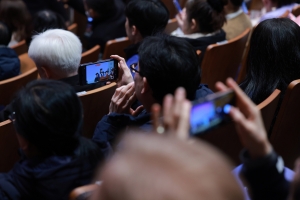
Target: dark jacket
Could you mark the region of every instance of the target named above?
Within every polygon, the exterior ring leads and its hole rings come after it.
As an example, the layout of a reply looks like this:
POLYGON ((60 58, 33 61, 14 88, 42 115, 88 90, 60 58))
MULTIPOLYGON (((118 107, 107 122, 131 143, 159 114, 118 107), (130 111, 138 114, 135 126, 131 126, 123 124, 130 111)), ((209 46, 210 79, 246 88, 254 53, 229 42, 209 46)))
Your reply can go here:
POLYGON ((287 199, 289 192, 290 183, 285 179, 284 172, 284 164, 282 158, 280 157, 274 152, 267 156, 259 159, 253 160, 250 157, 247 151, 243 151, 241 155, 241 159, 243 163, 242 173, 249 184, 250 188, 248 190, 252 195, 251 200, 283 200, 287 199))
MULTIPOLYGON (((148 132, 152 130, 152 125, 150 119, 150 113, 147 113, 145 109, 141 114, 136 117, 134 117, 128 114, 124 114, 112 113, 103 117, 98 123, 95 130, 93 140, 98 140, 96 141, 103 143, 101 144, 106 143, 106 147, 104 144, 102 147, 106 149, 102 151, 105 152, 109 147, 109 146, 113 145, 120 132, 126 128, 126 127, 131 126, 138 127, 141 131, 148 132)), ((195 99, 201 98, 213 93, 210 89, 207 88, 207 85, 201 84, 200 84, 196 93, 195 99)), ((106 155, 108 154, 106 151, 106 155)))
POLYGON ((20 61, 17 54, 16 55, 15 51, 10 48, 6 47, 2 46, 4 47, 0 47, 0 81, 3 80, 11 78, 20 74, 20 61))
MULTIPOLYGON (((15 200, 24 199, 39 200, 37 199, 50 200, 67 200, 70 193, 74 188, 91 183, 94 173, 99 161, 103 161, 103 156, 98 148, 99 156, 95 158, 91 153, 86 156, 75 156, 75 152, 80 150, 77 148, 74 153, 74 155, 66 156, 60 156, 54 155, 46 158, 38 157, 26 159, 24 155, 20 161, 14 165, 13 169, 7 173, 0 174, 0 199, 11 199, 15 200)), ((90 146, 90 143, 85 144, 90 146)))
POLYGON ((200 50, 201 52, 200 59, 201 63, 204 55, 205 55, 206 49, 209 45, 226 40, 226 34, 221 28, 220 32, 214 35, 205 37, 201 37, 196 39, 186 38, 183 39, 187 40, 195 49, 196 50, 200 50))
POLYGON ((102 20, 100 20, 94 19, 94 20, 92 24, 92 30, 93 32, 88 40, 88 49, 92 48, 93 47, 97 44, 101 46, 101 52, 103 53, 105 48, 106 42, 110 40, 126 36, 125 25, 126 18, 125 17, 125 7, 124 3, 120 0, 115 0, 115 10, 111 13, 113 14, 106 19, 102 20))

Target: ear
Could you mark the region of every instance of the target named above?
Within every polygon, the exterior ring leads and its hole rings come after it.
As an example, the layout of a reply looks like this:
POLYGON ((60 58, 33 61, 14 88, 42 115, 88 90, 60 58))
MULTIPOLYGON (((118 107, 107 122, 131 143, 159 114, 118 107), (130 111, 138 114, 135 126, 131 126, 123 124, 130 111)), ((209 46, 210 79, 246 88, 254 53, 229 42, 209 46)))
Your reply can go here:
POLYGON ((198 32, 198 25, 195 19, 193 18, 192 17, 191 24, 191 30, 194 32, 198 32))
POLYGON ((25 155, 27 151, 28 153, 29 147, 29 143, 24 137, 19 134, 16 134, 19 144, 20 148, 24 151, 22 152, 25 152, 25 155))
POLYGON ((131 32, 132 36, 136 36, 138 32, 138 30, 134 24, 131 28, 131 32))
POLYGON ((48 67, 42 67, 44 66, 40 67, 37 67, 38 71, 39 74, 42 79, 49 79, 50 78, 50 74, 48 69, 46 68, 48 67))
POLYGON ((144 94, 150 91, 151 89, 146 78, 147 77, 143 77, 143 89, 141 90, 141 94, 144 94))

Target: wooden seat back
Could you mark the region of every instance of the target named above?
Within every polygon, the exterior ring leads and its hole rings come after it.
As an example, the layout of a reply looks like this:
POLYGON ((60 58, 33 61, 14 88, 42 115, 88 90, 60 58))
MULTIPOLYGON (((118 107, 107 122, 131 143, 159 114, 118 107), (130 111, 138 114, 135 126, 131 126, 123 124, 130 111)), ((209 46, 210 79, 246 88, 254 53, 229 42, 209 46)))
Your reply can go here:
POLYGON ((7 121, 0 122, 0 172, 2 173, 7 172, 12 169, 14 165, 19 159, 20 158, 18 153, 19 145, 16 135, 13 125, 13 123, 9 120, 5 120, 7 121))
POLYGON ((229 77, 235 78, 237 75, 242 58, 244 50, 250 31, 250 29, 246 29, 241 35, 234 39, 230 40, 226 43, 209 45, 206 51, 201 65, 202 73, 201 82, 208 85, 209 88, 213 90, 216 82, 219 81, 225 82, 225 80, 229 77))
POLYGON ((77 31, 78 27, 76 23, 74 23, 69 26, 68 27, 68 31, 69 31, 75 34, 76 35, 77 35, 77 31))
POLYGON ((291 12, 295 17, 298 17, 300 14, 300 5, 296 5, 295 8, 294 6, 291 12))
POLYGON ((121 38, 115 38, 117 39, 107 41, 104 52, 102 57, 103 61, 105 59, 109 59, 111 55, 119 55, 121 57, 125 58, 126 56, 124 50, 127 47, 131 44, 132 44, 128 37, 123 37, 121 38))
POLYGON ((87 51, 83 53, 82 54, 81 62, 79 63, 84 64, 82 63, 97 62, 99 60, 100 48, 100 47, 101 46, 97 45, 87 51))
POLYGON ((300 78, 290 83, 285 93, 277 116, 271 135, 270 140, 276 152, 283 157, 284 162, 286 167, 293 169, 295 160, 300 156, 300 129, 298 125, 300 124, 300 120, 299 116, 300 112, 300 78))
POLYGON ((79 95, 79 97, 82 103, 84 113, 83 134, 85 136, 89 138, 93 136, 94 131, 97 124, 101 119, 104 115, 108 114, 110 102, 113 95, 116 89, 116 83, 111 83, 111 84, 86 92, 85 94, 79 95))
POLYGON ((18 44, 17 44, 11 47, 16 53, 16 54, 20 56, 21 55, 28 52, 28 45, 27 45, 25 40, 20 41, 18 44))
POLYGON ((178 26, 177 19, 175 18, 171 19, 169 19, 168 24, 167 24, 164 32, 169 35, 178 28, 178 26))
POLYGON ((32 69, 36 68, 35 62, 29 57, 27 53, 25 53, 19 56, 20 64, 20 69, 21 73, 24 73, 32 69))
MULTIPOLYGON (((240 164, 239 154, 243 147, 238 136, 235 126, 236 125, 232 122, 225 125, 212 130, 206 134, 201 135, 200 138, 210 143, 219 149, 233 161, 236 165, 240 164)), ((279 101, 280 91, 276 89, 267 99, 257 106, 260 109, 266 130, 269 129, 277 107, 279 101)))
POLYGON ((93 192, 96 190, 100 187, 100 185, 94 184, 88 184, 90 185, 86 185, 79 187, 78 187, 71 191, 71 192, 69 196, 69 200, 85 200, 89 199, 93 192))
POLYGON ((165 5, 169 11, 169 17, 170 19, 174 18, 177 13, 177 10, 174 5, 173 0, 162 0, 162 1, 165 5))
POLYGON ((37 68, 33 68, 17 76, 6 80, 0 81, 0 105, 8 105, 12 99, 16 92, 26 85, 28 83, 32 81, 37 79, 38 75, 38 73, 37 68))

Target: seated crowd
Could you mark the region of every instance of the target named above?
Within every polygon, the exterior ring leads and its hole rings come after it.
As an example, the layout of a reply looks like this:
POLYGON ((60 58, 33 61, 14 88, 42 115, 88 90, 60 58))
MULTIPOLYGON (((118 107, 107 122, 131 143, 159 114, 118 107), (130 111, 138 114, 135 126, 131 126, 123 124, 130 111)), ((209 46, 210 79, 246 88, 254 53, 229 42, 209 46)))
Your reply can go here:
POLYGON ((214 89, 201 82, 201 63, 209 45, 236 38, 248 28, 252 28, 251 21, 241 8, 242 0, 196 0, 178 1, 186 6, 173 17, 177 19, 178 27, 170 35, 164 34, 171 12, 163 0, 81 0, 55 1, 0 0, 0 82, 20 74, 20 61, 12 46, 25 39, 28 46, 28 55, 35 64, 39 78, 22 86, 8 105, 0 105, 0 129, 2 121, 10 121, 14 127, 19 145, 20 159, 8 173, 0 172, 0 199, 68 199, 71 191, 80 186, 94 184, 95 188, 91 194, 87 194, 89 199, 118 200, 212 199, 293 200, 300 199, 300 162, 296 161, 293 181, 286 178, 285 174, 289 169, 285 168, 283 160, 275 151, 270 141, 270 135, 283 99, 289 84, 294 80, 300 79, 300 27, 289 18, 277 18, 279 13, 286 7, 297 5, 293 2, 265 0, 265 6, 276 7, 263 16, 260 23, 254 28, 249 41, 249 52, 245 46, 246 76, 239 86, 232 78, 228 78, 225 83, 217 82, 214 89), (190 135, 190 112, 194 101, 213 94, 213 90, 219 92, 233 91, 235 98, 234 104, 229 106, 228 114, 231 119, 229 123, 234 123, 239 141, 244 149, 240 152, 241 168, 239 176, 233 176, 234 163, 215 146, 190 135), (107 41, 126 36, 131 43, 124 51, 125 58, 118 55, 110 55, 117 64, 118 76, 113 80, 117 87, 111 97, 108 113, 98 120, 92 139, 84 137, 84 112, 79 96, 86 91, 92 91, 112 83, 100 78, 105 72, 107 77, 115 75, 107 71, 97 72, 92 84, 81 84, 79 70, 83 50, 99 45, 102 55, 107 41), (258 105, 269 97, 276 88, 281 91, 278 105, 275 112, 270 130, 266 130, 258 105), (87 32, 82 39, 67 29, 71 20, 64 8, 65 3, 87 18, 87 32))

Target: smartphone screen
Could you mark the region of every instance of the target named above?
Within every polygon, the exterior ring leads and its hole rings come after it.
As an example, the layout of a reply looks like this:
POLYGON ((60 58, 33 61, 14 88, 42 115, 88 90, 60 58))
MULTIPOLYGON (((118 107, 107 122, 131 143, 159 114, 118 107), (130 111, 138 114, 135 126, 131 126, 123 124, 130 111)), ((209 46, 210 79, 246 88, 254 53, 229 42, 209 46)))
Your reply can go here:
POLYGON ((84 64, 80 66, 79 71, 80 81, 81 85, 91 84, 99 82, 102 82, 114 80, 117 78, 117 70, 118 70, 116 61, 112 59, 109 60, 99 61, 100 62, 84 64))
POLYGON ((231 105, 234 105, 235 97, 234 93, 231 89, 230 91, 217 93, 210 95, 203 99, 200 99, 194 102, 191 110, 190 119, 190 131, 191 135, 196 135, 204 133, 209 130, 227 122, 231 121, 231 120, 228 114, 230 110, 231 105))
POLYGON ((179 0, 173 0, 174 5, 178 11, 179 13, 183 10, 182 9, 178 1, 179 0))

